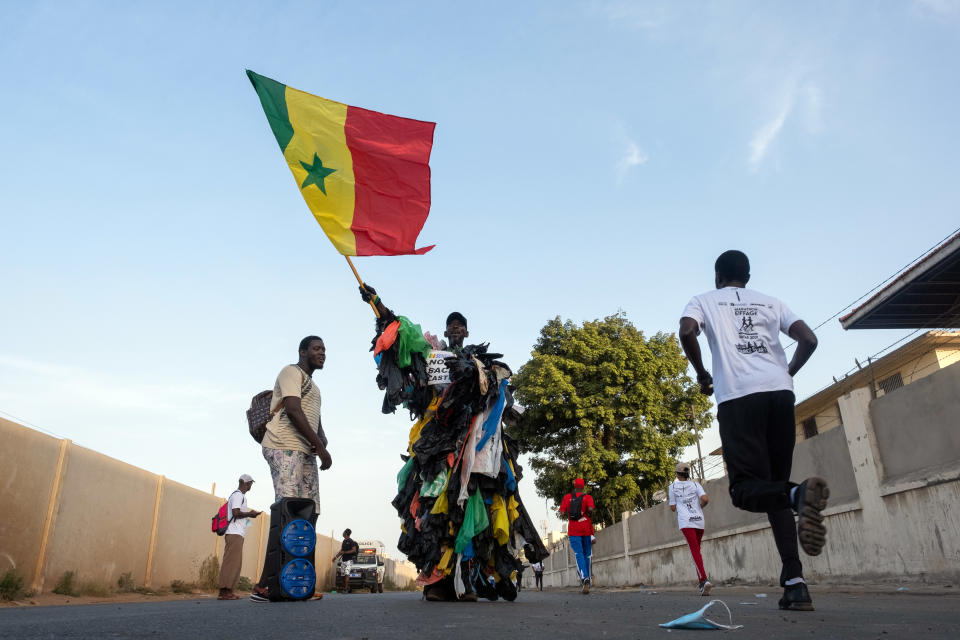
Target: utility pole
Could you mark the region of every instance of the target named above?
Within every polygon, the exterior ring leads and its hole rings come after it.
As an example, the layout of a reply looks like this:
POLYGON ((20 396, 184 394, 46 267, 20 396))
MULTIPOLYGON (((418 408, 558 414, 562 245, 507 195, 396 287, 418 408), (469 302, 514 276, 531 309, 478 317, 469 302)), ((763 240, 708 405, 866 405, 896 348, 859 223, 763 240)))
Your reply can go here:
POLYGON ((547 538, 548 524, 550 515, 548 498, 545 497, 544 501, 545 505, 545 517, 542 521, 543 538, 547 538))
POLYGON ((692 403, 690 406, 690 416, 692 425, 696 435, 696 442, 698 454, 698 463, 701 482, 704 480, 704 476, 703 459, 700 442, 701 436, 700 428, 697 424, 695 417, 695 410, 692 403))

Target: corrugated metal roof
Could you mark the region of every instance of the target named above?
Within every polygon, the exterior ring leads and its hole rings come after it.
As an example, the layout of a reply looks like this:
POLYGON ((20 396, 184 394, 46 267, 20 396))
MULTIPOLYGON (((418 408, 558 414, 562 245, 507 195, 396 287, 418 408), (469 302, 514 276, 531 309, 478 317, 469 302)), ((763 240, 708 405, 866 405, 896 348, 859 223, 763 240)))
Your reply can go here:
POLYGON ((865 303, 839 319, 844 329, 954 328, 960 327, 960 233, 957 233, 901 273, 865 303))

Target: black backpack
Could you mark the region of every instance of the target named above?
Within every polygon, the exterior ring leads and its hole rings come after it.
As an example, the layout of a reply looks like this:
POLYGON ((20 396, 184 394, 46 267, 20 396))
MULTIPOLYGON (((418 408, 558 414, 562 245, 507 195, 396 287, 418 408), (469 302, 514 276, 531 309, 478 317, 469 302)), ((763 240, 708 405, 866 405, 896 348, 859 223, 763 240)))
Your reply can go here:
POLYGON ((576 521, 583 517, 582 508, 582 502, 585 494, 579 494, 581 495, 572 494, 568 510, 568 516, 571 521, 576 521))

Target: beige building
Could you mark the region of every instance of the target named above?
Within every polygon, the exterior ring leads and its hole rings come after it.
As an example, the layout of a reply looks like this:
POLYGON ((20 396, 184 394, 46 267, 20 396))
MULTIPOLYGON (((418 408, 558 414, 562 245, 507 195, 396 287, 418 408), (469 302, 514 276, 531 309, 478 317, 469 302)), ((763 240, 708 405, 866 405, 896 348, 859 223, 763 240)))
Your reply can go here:
POLYGON ((795 410, 797 440, 802 440, 841 426, 839 399, 854 389, 868 388, 873 398, 881 397, 960 361, 960 331, 929 331, 879 359, 860 364, 860 369, 797 404, 795 410))
POLYGON ((877 399, 938 372, 960 360, 960 319, 960 233, 956 233, 892 278, 867 300, 839 320, 845 330, 882 329, 912 329, 926 332, 879 359, 858 364, 858 370, 799 403, 795 410, 798 441, 841 426, 838 399, 856 389, 867 389, 871 398, 877 399))

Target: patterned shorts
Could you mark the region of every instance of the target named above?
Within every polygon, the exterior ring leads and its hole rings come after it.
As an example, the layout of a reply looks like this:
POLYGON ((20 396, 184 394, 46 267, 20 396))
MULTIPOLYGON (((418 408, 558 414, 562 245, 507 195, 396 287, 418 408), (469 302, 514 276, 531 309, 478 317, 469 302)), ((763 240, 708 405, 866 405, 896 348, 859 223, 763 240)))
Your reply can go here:
POLYGON ((311 498, 315 503, 317 516, 320 512, 318 468, 315 455, 298 451, 273 449, 262 447, 263 456, 269 465, 274 488, 276 502, 285 497, 311 498))

